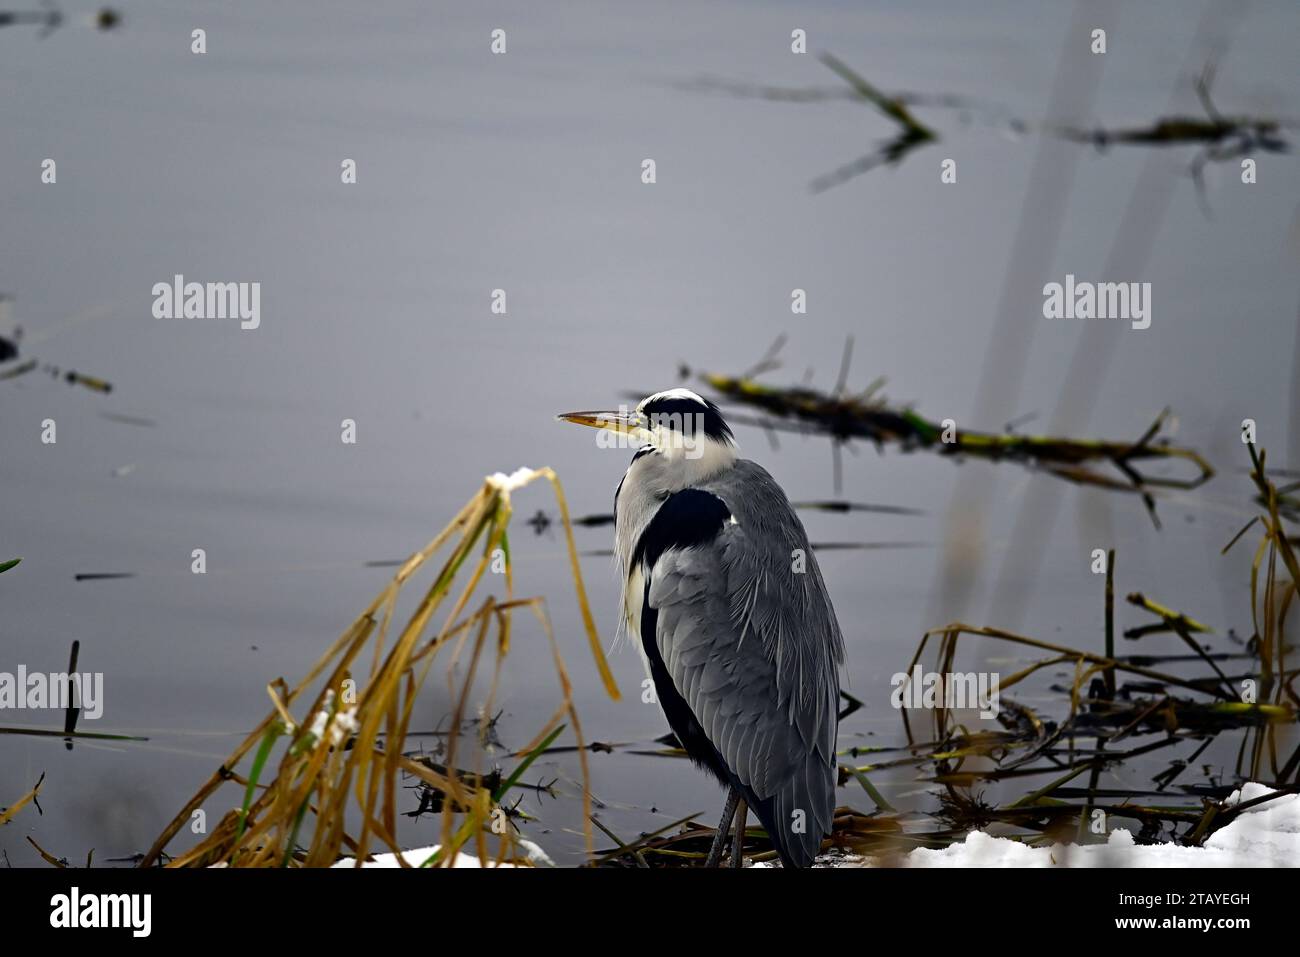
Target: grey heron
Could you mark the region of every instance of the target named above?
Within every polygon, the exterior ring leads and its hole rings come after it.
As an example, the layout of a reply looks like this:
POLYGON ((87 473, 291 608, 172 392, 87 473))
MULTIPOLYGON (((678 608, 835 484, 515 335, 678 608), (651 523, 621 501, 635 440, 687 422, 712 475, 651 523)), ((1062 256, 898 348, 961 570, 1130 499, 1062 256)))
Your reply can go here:
POLYGON ((622 580, 622 608, 629 636, 638 647, 666 718, 686 753, 729 791, 707 866, 717 865, 734 819, 737 823, 732 863, 740 866, 746 812, 754 811, 786 867, 810 866, 831 829, 835 804, 839 674, 844 658, 843 641, 833 607, 804 530, 782 489, 763 467, 739 457, 732 433, 715 404, 684 388, 647 396, 634 410, 563 413, 560 420, 603 429, 600 445, 623 444, 637 449, 615 493, 615 553, 622 580))

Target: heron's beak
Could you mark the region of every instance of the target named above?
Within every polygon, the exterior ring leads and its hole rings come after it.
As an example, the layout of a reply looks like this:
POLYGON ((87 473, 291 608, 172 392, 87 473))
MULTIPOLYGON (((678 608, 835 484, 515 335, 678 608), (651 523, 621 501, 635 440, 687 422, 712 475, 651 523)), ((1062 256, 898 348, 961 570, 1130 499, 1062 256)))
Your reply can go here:
POLYGON ((639 441, 650 441, 651 433, 645 426, 645 417, 638 412, 612 411, 585 411, 559 414, 556 419, 576 424, 601 429, 629 436, 639 441))

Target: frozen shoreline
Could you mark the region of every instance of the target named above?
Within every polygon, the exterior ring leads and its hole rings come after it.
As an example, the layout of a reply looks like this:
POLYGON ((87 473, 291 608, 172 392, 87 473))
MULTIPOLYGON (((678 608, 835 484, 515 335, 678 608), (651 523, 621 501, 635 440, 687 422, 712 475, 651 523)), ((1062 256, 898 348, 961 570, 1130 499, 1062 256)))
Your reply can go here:
MULTIPOLYGON (((1106 843, 1031 847, 1017 841, 972 831, 963 842, 938 850, 917 848, 905 857, 903 866, 927 868, 978 867, 1114 867, 1137 868, 1172 867, 1203 868, 1234 867, 1300 867, 1300 794, 1287 794, 1246 810, 1235 820, 1210 836, 1202 847, 1187 847, 1170 844, 1138 845, 1128 829, 1114 828, 1106 843)), ((1226 799, 1229 806, 1275 793, 1263 784, 1249 783, 1226 799)), ((858 865, 871 866, 871 860, 859 860, 858 865)))
MULTIPOLYGON (((964 840, 942 849, 916 849, 897 860, 826 854, 817 866, 842 867, 901 866, 914 868, 1069 867, 1165 868, 1274 867, 1300 867, 1300 794, 1287 794, 1246 810, 1238 818, 1210 836, 1203 847, 1185 847, 1172 844, 1138 845, 1127 828, 1115 828, 1105 843, 1032 847, 1018 841, 974 830, 964 840)), ((1251 782, 1225 800, 1227 806, 1273 794, 1273 789, 1251 782)), ((542 849, 531 841, 520 840, 520 846, 532 866, 555 866, 542 849)), ((407 865, 417 868, 437 849, 437 845, 403 851, 407 865)), ((362 865, 366 868, 395 868, 401 866, 394 853, 383 853, 362 865)), ((481 868, 478 858, 462 852, 457 855, 454 868, 481 868)), ((336 868, 355 866, 352 858, 346 858, 332 865, 336 868)), ((517 864, 489 862, 486 866, 512 868, 517 864)), ((761 869, 777 865, 763 863, 750 865, 761 869)))

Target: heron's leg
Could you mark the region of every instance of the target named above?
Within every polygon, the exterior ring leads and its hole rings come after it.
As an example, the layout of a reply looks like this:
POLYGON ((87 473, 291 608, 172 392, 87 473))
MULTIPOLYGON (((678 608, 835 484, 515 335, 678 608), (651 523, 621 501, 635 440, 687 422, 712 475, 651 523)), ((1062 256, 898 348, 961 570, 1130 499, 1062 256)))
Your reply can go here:
POLYGON ((715 837, 705 861, 704 867, 709 868, 717 867, 721 859, 740 795, 736 789, 732 788, 729 792, 724 808, 722 818, 719 823, 715 837))
POLYGON ((748 807, 746 800, 740 800, 736 813, 736 825, 731 864, 732 868, 743 868, 743 850, 748 807))

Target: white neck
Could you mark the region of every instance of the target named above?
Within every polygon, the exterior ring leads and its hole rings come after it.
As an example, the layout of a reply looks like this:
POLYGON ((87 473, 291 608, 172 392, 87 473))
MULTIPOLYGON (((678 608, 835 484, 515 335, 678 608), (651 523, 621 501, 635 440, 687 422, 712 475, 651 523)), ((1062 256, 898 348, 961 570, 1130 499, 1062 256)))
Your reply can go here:
POLYGON ((653 442, 658 453, 640 460, 650 467, 646 470, 653 475, 660 490, 671 492, 700 484, 733 466, 738 456, 737 449, 733 444, 704 436, 688 443, 673 441, 663 443, 653 442))

